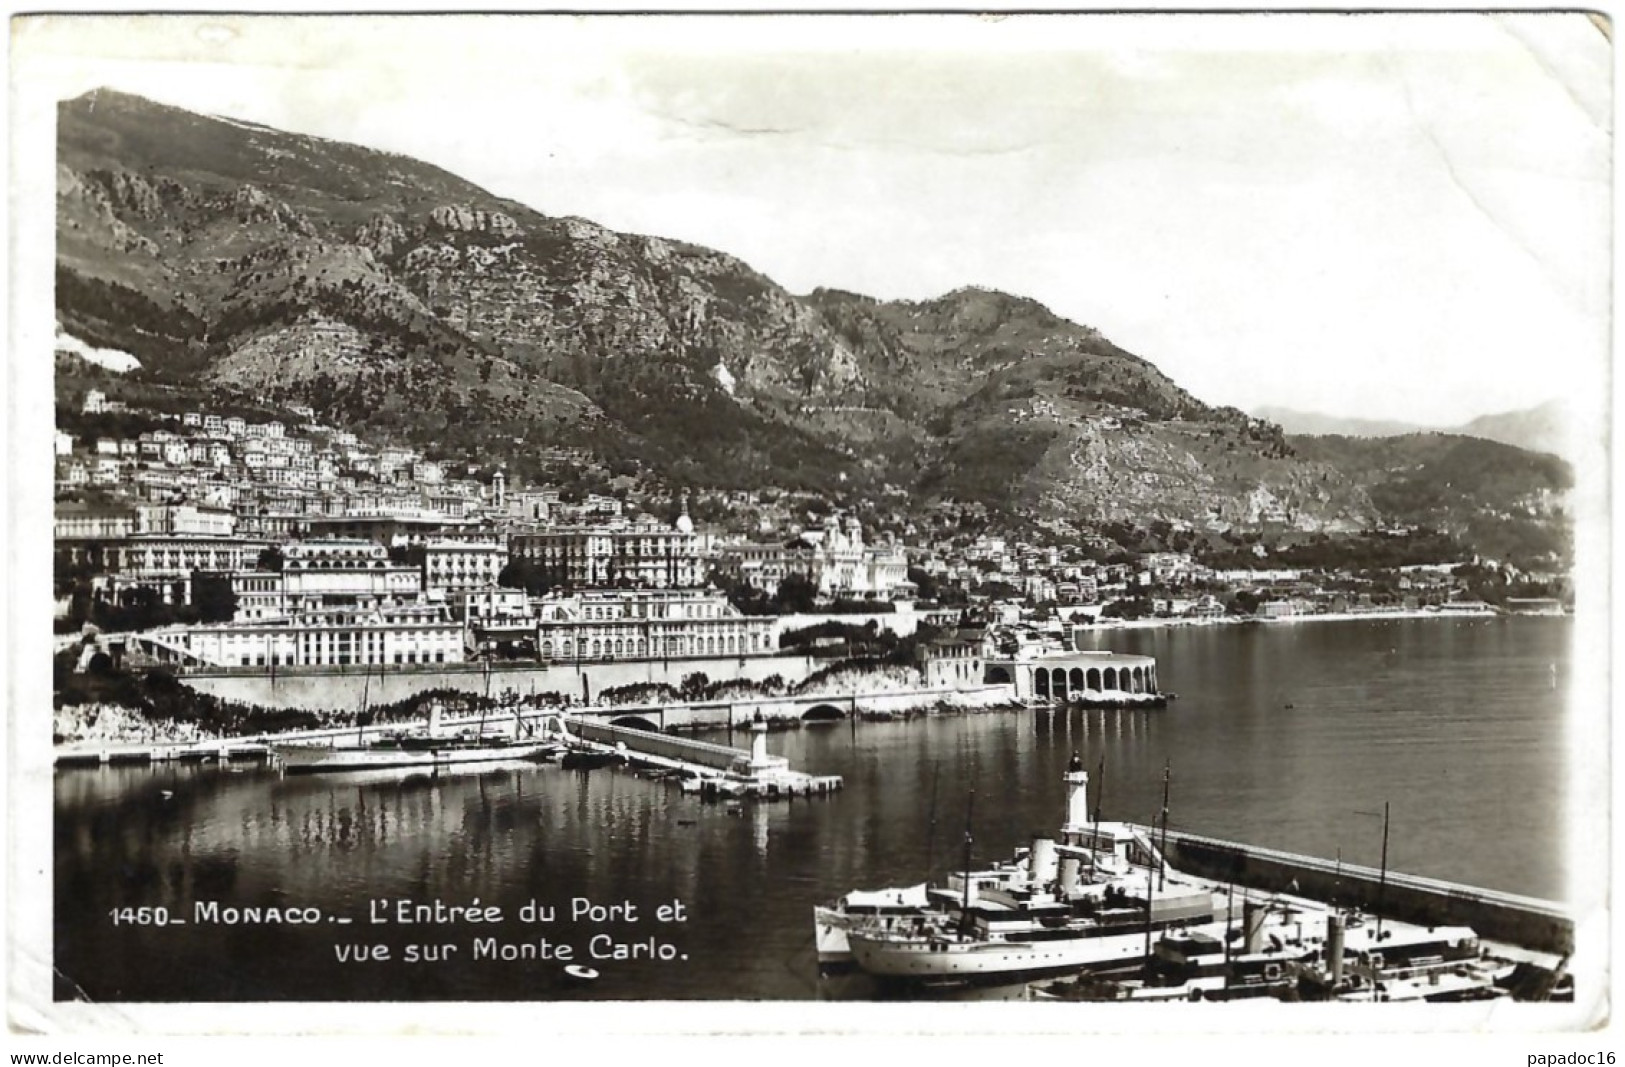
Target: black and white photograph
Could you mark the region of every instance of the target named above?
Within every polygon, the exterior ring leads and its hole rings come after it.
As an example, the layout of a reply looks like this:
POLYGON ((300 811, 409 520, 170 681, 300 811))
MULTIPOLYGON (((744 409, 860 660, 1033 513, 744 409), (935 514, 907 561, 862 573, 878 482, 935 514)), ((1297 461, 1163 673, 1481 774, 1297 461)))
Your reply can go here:
POLYGON ((522 1017, 535 1037, 630 1018, 668 1033, 958 1030, 1001 1034, 1500 1033, 1508 1064, 1611 1063, 1611 550, 1613 22, 1581 11, 1352 13, 18 15, 11 20, 11 357, 8 361, 10 1029, 54 1052, 89 1034, 495 1033, 522 1017))

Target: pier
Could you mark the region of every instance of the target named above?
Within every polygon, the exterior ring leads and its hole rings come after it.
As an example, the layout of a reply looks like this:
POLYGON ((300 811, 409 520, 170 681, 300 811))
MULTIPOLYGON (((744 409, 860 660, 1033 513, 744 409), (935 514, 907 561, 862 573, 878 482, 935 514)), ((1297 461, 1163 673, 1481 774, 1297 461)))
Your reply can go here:
POLYGON ((572 744, 597 751, 622 753, 629 761, 680 772, 693 784, 693 790, 705 794, 773 799, 827 794, 841 789, 842 779, 838 776, 814 776, 790 769, 786 758, 766 753, 766 723, 761 718, 752 722, 752 748, 747 750, 629 727, 612 725, 575 716, 561 717, 560 727, 572 744))
MULTIPOLYGON (((663 733, 635 714, 615 723, 603 721, 603 715, 626 709, 593 709, 599 716, 543 708, 521 709, 510 715, 463 716, 441 720, 440 726, 447 734, 474 731, 484 734, 539 735, 550 732, 574 748, 624 755, 631 763, 677 772, 703 794, 771 799, 828 794, 841 789, 840 776, 815 776, 791 769, 786 758, 766 753, 767 722, 761 712, 740 725, 752 731, 752 748, 744 749, 663 733)), ((265 737, 178 743, 85 744, 59 747, 54 762, 62 767, 169 762, 220 762, 271 759, 273 743, 367 742, 418 724, 391 723, 368 726, 299 731, 265 737)))
POLYGON ((1468 924, 1483 937, 1565 957, 1574 952, 1574 920, 1554 902, 1405 874, 1375 869, 1169 830, 1166 834, 1169 863, 1179 870, 1215 881, 1278 893, 1285 893, 1360 908, 1419 925, 1468 924))
POLYGON ((258 738, 239 738, 227 740, 217 739, 188 742, 85 743, 59 746, 54 755, 55 766, 94 766, 108 764, 144 764, 164 762, 214 762, 263 761, 270 758, 270 744, 258 738))

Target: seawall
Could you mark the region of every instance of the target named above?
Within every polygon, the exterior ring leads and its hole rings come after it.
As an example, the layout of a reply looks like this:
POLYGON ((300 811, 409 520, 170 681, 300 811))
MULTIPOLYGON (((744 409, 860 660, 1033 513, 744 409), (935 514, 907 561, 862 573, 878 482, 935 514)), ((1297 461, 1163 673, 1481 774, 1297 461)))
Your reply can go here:
POLYGON ((183 673, 180 680, 190 688, 219 698, 272 708, 351 711, 366 703, 376 705, 402 701, 428 691, 443 689, 496 697, 509 692, 520 698, 552 694, 578 701, 593 701, 606 689, 642 683, 667 684, 678 688, 689 675, 703 673, 712 681, 729 680, 763 681, 775 675, 793 685, 828 663, 805 656, 760 656, 657 660, 583 664, 490 664, 477 663, 450 665, 372 667, 313 667, 280 669, 273 675, 262 669, 195 669, 183 673))
POLYGON ((1570 955, 1574 947, 1574 922, 1556 903, 1389 871, 1384 879, 1380 870, 1177 832, 1168 831, 1168 861, 1173 867, 1197 876, 1273 892, 1279 892, 1378 911, 1384 915, 1422 925, 1461 924, 1470 926, 1482 937, 1550 953, 1570 955))

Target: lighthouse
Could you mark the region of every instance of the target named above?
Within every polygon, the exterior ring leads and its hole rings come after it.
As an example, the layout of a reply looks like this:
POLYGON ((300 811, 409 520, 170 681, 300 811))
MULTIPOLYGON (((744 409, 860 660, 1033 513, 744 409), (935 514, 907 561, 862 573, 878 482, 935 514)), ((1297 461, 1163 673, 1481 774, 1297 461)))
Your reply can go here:
MULTIPOLYGON (((1082 846, 1088 819, 1088 800, 1087 791, 1088 777, 1079 754, 1074 752, 1063 778, 1067 791, 1067 817, 1062 829, 1062 841, 1069 846, 1082 846)), ((1082 877, 1082 859, 1077 852, 1062 855, 1059 865, 1059 894, 1063 900, 1070 899, 1082 877)), ((1035 855, 1038 848, 1036 841, 1034 847, 1035 855)))
POLYGON ((1063 778, 1067 791, 1067 817, 1063 830, 1067 835, 1081 834, 1089 824, 1088 811, 1088 774, 1084 769, 1080 755, 1075 751, 1063 778))
POLYGON ((753 769, 762 768, 768 763, 767 748, 767 739, 768 727, 760 711, 758 709, 751 727, 752 738, 751 743, 751 756, 750 761, 753 769))

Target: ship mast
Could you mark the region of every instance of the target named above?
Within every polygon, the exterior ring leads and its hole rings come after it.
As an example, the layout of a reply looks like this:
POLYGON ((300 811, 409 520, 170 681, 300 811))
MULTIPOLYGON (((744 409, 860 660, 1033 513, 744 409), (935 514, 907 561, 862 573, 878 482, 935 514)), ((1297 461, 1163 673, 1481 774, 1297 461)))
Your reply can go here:
POLYGON ((1147 869, 1147 890, 1145 914, 1145 936, 1143 974, 1147 979, 1150 975, 1152 964, 1152 942, 1154 890, 1152 876, 1153 872, 1147 869))
POLYGON ((368 717, 368 699, 370 683, 370 665, 364 668, 364 686, 361 706, 357 716, 358 738, 358 746, 364 744, 364 730, 368 717))
MULTIPOLYGON (((484 670, 485 678, 484 693, 480 708, 477 738, 478 742, 483 742, 484 738, 487 709, 491 679, 491 663, 488 657, 484 662, 484 670)), ((514 740, 518 740, 517 728, 514 740)))
POLYGON ((1099 827, 1103 795, 1104 771, 1104 754, 1101 755, 1098 768, 1095 805, 1093 811, 1093 829, 1090 847, 1091 880, 1099 880, 1100 874, 1102 848, 1099 827))
POLYGON ((963 939, 969 930, 970 915, 969 909, 970 901, 972 846, 973 840, 971 831, 974 802, 974 788, 968 796, 966 827, 964 835, 964 866, 963 899, 959 934, 963 939))
POLYGON ((1168 804, 1169 798, 1170 766, 1165 759, 1163 801, 1161 811, 1161 819, 1162 823, 1160 841, 1158 848, 1158 885, 1159 889, 1165 888, 1166 860, 1166 840, 1169 812, 1168 804))
POLYGON ((1376 939, 1380 942, 1382 935, 1382 925, 1386 879, 1389 833, 1389 802, 1385 801, 1380 873, 1376 909, 1376 939))
POLYGON ((927 859, 926 869, 928 879, 933 868, 934 844, 935 836, 938 780, 940 773, 940 763, 933 762, 933 782, 928 820, 927 859))

